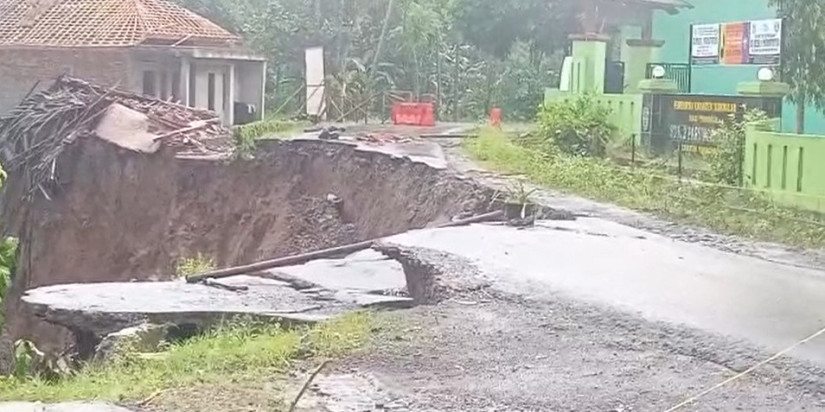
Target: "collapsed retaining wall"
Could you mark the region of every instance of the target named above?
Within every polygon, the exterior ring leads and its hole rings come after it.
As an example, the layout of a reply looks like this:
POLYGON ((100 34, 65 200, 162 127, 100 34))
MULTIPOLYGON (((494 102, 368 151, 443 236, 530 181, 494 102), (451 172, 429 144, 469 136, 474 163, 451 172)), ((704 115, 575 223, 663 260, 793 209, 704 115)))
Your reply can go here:
MULTIPOLYGON (((69 335, 22 312, 18 299, 24 290, 54 284, 167 279, 173 276, 177 260, 200 253, 214 257, 220 266, 241 264, 388 235, 445 221, 461 213, 479 213, 489 208, 490 190, 426 165, 374 152, 359 151, 352 145, 314 141, 262 141, 253 160, 222 161, 203 159, 179 159, 166 150, 152 155, 134 153, 94 138, 85 138, 68 148, 57 161, 56 170, 60 187, 51 201, 39 196, 24 214, 12 207, 12 202, 3 202, 3 221, 12 223, 6 228, 28 240, 21 249, 20 268, 6 304, 8 328, 12 338, 31 338, 48 351, 66 343, 69 335), (341 202, 329 202, 329 195, 339 198, 341 202)), ((11 175, 4 198, 18 197, 23 177, 11 175)))

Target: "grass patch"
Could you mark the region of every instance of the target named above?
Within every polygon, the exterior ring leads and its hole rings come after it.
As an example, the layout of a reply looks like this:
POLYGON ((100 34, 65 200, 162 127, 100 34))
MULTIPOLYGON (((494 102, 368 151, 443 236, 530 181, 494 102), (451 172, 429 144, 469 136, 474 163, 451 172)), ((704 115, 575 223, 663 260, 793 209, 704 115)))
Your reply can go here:
POLYGON ((180 260, 176 267, 176 275, 179 277, 183 277, 205 273, 213 271, 217 268, 217 266, 213 258, 199 253, 195 257, 187 258, 180 260))
POLYGON ((280 136, 286 136, 296 133, 304 127, 306 123, 280 119, 272 118, 244 125, 236 126, 233 130, 233 134, 238 154, 242 157, 249 157, 255 149, 257 140, 264 138, 276 138, 280 136))
MULTIPOLYGON (((228 324, 212 332, 169 347, 165 352, 149 357, 127 352, 107 362, 87 364, 76 376, 52 382, 35 379, 21 380, 10 378, 0 378, 0 400, 55 402, 92 399, 126 403, 139 401, 161 390, 173 394, 164 402, 172 402, 185 396, 196 398, 195 393, 208 393, 232 386, 238 388, 240 398, 244 398, 242 387, 254 391, 263 384, 274 390, 265 390, 266 399, 256 400, 267 407, 281 403, 283 376, 298 358, 306 355, 324 357, 340 356, 358 348, 366 342, 371 328, 371 314, 362 312, 348 315, 312 328, 287 330, 275 325, 243 323, 228 324)), ((209 405, 209 398, 199 400, 209 405)))
POLYGON ((759 192, 728 187, 678 182, 663 176, 657 170, 637 169, 633 170, 599 159, 551 154, 519 145, 499 132, 487 129, 476 139, 466 141, 465 149, 477 160, 496 170, 524 175, 536 184, 598 200, 610 202, 633 209, 648 212, 676 222, 703 227, 719 232, 762 240, 780 242, 798 246, 815 247, 825 246, 825 223, 819 215, 778 205, 759 192))

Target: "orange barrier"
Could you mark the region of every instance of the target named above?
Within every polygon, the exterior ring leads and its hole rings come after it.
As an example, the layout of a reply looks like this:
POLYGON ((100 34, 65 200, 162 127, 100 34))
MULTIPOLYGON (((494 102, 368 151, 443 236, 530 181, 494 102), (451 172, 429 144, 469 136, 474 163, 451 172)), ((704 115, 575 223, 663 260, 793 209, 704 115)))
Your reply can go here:
POLYGON ((434 104, 430 103, 419 103, 397 102, 392 105, 391 114, 393 124, 398 125, 424 126, 429 127, 435 126, 434 104))
POLYGON ((502 113, 500 108, 493 108, 490 113, 490 125, 495 128, 500 129, 501 127, 501 117, 502 113))

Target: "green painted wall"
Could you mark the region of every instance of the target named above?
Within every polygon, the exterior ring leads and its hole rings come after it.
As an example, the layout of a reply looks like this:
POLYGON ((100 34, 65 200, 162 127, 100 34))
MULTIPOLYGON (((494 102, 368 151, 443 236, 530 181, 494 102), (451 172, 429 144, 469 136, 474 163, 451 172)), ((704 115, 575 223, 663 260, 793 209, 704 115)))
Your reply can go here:
POLYGON ((780 203, 790 206, 825 213, 825 179, 820 178, 825 174, 825 163, 821 159, 825 158, 825 136, 787 134, 750 130, 746 135, 745 162, 743 168, 744 183, 748 187, 763 191, 780 203))
MULTIPOLYGON (((664 62, 675 63, 688 63, 690 47, 690 25, 695 24, 743 21, 776 17, 775 8, 768 6, 770 0, 688 0, 694 5, 694 9, 682 10, 678 15, 669 15, 663 12, 657 12, 654 19, 654 38, 666 41, 659 58, 664 62)), ((693 66, 692 75, 692 93, 735 94, 738 82, 756 80, 757 66, 748 66, 736 67, 712 66, 693 66)), ((825 116, 812 107, 807 110, 806 132, 825 134, 825 116)), ((787 102, 783 108, 782 131, 795 132, 795 106, 787 102)))
MULTIPOLYGON (((596 102, 610 110, 609 122, 618 128, 618 137, 616 138, 629 141, 632 136, 636 137, 638 142, 641 137, 641 126, 642 94, 594 94, 593 96, 596 102)), ((551 104, 557 102, 566 101, 577 97, 578 93, 574 93, 562 92, 557 89, 547 89, 545 93, 545 104, 551 104)))

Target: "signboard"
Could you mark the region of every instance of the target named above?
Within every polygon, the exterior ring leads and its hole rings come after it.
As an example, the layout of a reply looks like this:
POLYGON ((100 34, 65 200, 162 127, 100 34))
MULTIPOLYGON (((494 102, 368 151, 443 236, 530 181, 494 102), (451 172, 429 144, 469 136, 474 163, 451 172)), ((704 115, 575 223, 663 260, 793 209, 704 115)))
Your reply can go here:
POLYGON ((691 60, 692 64, 719 64, 720 40, 720 24, 701 24, 692 26, 691 47, 691 60))
POLYGON ((726 23, 721 25, 721 45, 720 54, 722 64, 729 65, 737 65, 746 64, 748 60, 748 54, 747 35, 749 28, 749 24, 745 23, 726 23))
POLYGON ((729 65, 779 65, 781 61, 782 37, 782 19, 777 19, 743 22, 735 22, 719 24, 705 24, 692 26, 691 64, 698 65, 720 64, 729 65))
POLYGON ((643 101, 642 122, 643 140, 653 152, 661 154, 673 149, 679 144, 691 146, 714 146, 713 132, 732 118, 740 118, 748 109, 761 109, 771 118, 781 117, 782 98, 774 98, 719 95, 698 95, 667 94, 663 95, 647 95, 643 101))
POLYGON ((750 22, 748 49, 750 64, 773 65, 777 65, 781 62, 782 36, 782 19, 767 20, 755 21, 750 22))

